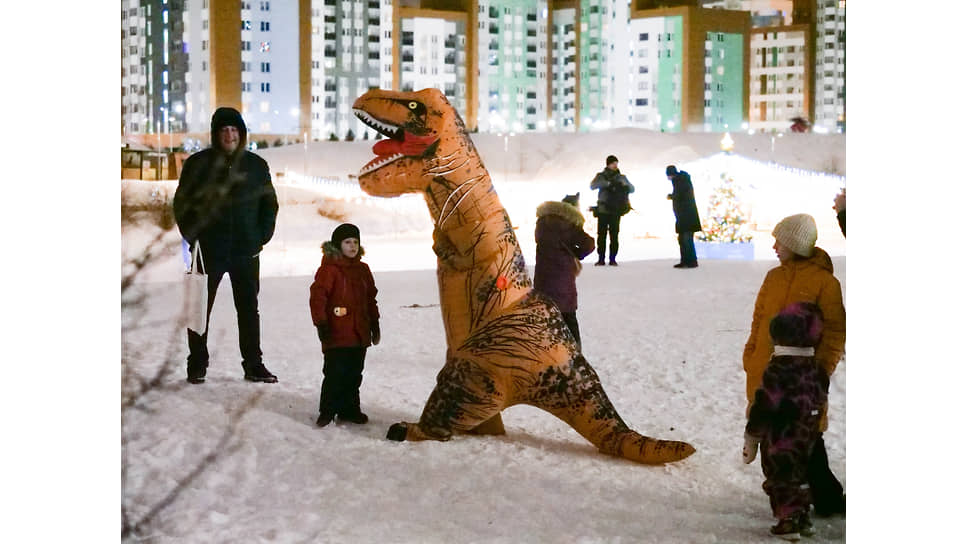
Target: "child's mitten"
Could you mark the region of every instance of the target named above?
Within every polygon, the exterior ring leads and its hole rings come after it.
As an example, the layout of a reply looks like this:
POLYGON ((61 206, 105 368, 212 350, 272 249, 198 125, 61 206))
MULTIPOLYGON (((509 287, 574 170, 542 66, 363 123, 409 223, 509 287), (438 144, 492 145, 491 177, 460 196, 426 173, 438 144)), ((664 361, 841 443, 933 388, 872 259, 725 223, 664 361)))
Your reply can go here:
POLYGON ((755 460, 760 440, 759 439, 748 434, 744 434, 743 459, 744 463, 748 464, 755 460))

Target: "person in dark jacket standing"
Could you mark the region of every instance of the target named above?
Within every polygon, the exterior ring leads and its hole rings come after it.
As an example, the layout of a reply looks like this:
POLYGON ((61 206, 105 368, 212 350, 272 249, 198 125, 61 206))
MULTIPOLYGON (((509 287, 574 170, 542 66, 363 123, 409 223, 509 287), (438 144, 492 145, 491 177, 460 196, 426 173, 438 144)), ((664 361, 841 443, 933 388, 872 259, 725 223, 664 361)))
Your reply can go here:
POLYGON ((634 187, 619 170, 617 157, 610 155, 606 158, 606 167, 602 172, 598 173, 590 185, 591 189, 599 191, 597 205, 592 210, 598 222, 597 235, 598 260, 594 265, 599 266, 605 265, 606 238, 610 238, 608 247, 609 255, 609 265, 617 266, 616 258, 619 247, 618 239, 621 217, 627 213, 631 208, 628 195, 635 191, 634 187))
POLYGON ((677 233, 680 252, 680 262, 673 267, 677 268, 697 268, 698 264, 694 241, 694 233, 702 230, 694 194, 693 187, 689 174, 684 171, 678 171, 674 165, 669 165, 666 169, 667 178, 672 182, 673 192, 666 196, 672 201, 673 209, 676 219, 675 228, 677 233))
POLYGON ((379 312, 376 299, 377 290, 372 274, 367 264, 361 261, 364 252, 360 245, 360 232, 357 226, 345 222, 335 229, 330 240, 322 245, 324 256, 310 287, 310 311, 324 355, 323 378, 320 396, 318 426, 325 427, 337 416, 340 420, 363 425, 368 422, 368 416, 361 411, 359 392, 367 347, 380 343, 379 312))
MULTIPOLYGON (((262 361, 258 304, 259 280, 259 254, 272 237, 279 209, 267 162, 245 149, 247 133, 241 114, 233 108, 221 107, 214 112, 211 121, 211 147, 194 154, 185 161, 173 201, 174 217, 182 235, 189 245, 199 244, 203 262, 203 271, 208 274, 208 321, 217 289, 224 274, 229 274, 238 321, 239 341, 245 380, 275 384, 277 377, 268 371, 262 361)), ((207 345, 208 326, 202 335, 188 329, 189 349, 187 379, 192 384, 204 383, 209 360, 207 345)))
POLYGON ((549 201, 542 203, 537 209, 537 221, 535 230, 536 250, 536 262, 534 276, 534 288, 552 298, 561 312, 565 322, 576 341, 580 351, 581 345, 577 316, 577 297, 576 278, 581 269, 580 261, 595 249, 595 240, 583 230, 584 218, 579 210, 579 193, 565 197, 561 202, 549 201))

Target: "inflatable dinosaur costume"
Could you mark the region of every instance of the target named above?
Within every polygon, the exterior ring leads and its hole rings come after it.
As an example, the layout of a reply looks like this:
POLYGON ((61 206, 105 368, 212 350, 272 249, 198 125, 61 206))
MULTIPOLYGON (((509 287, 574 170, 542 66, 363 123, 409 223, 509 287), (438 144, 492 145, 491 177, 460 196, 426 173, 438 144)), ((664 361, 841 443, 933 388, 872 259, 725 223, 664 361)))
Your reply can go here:
POLYGON ((447 342, 446 361, 418 423, 397 423, 390 427, 387 437, 393 440, 447 440, 455 433, 504 434, 500 411, 521 402, 543 409, 563 420, 604 453, 655 465, 680 460, 695 452, 695 448, 686 442, 658 440, 635 433, 624 423, 609 400, 593 368, 580 353, 555 304, 534 290, 510 221, 459 115, 439 90, 427 89, 416 92, 370 91, 356 100, 353 111, 366 125, 387 136, 372 148, 378 157, 363 167, 358 177, 361 188, 370 195, 390 197, 412 192, 423 193, 435 225, 433 249, 438 258, 438 282, 447 342))

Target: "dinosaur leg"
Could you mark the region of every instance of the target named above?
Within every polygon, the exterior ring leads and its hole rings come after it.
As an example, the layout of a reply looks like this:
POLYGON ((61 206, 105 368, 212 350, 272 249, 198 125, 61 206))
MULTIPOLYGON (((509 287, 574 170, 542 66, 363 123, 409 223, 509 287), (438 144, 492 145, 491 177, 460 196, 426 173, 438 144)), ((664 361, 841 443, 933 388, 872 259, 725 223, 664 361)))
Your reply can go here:
POLYGON ((628 428, 616 411, 607 396, 596 373, 580 353, 572 352, 570 364, 550 366, 539 372, 524 402, 548 411, 568 424, 598 448, 600 452, 647 464, 659 464, 681 460, 695 452, 695 448, 686 442, 661 440, 642 435, 628 428))
POLYGON ((468 434, 479 435, 505 435, 506 433, 500 413, 498 413, 492 417, 467 432, 468 434))
POLYGON ((480 432, 476 434, 504 434, 493 431, 499 430, 503 432, 503 424, 500 419, 500 411, 506 406, 503 388, 489 371, 476 361, 466 357, 448 356, 448 361, 437 376, 437 384, 425 406, 419 422, 415 424, 403 422, 395 424, 388 430, 387 438, 393 440, 447 440, 456 432, 471 432, 477 429, 490 432, 480 432))

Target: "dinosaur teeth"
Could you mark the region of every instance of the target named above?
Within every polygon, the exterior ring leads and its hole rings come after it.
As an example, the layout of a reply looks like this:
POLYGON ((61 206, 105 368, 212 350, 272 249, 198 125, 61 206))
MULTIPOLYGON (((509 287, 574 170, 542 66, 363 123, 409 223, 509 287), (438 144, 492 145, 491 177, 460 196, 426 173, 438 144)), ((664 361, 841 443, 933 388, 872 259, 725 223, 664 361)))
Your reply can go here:
POLYGON ((401 153, 397 153, 386 157, 379 157, 364 166, 358 175, 363 175, 377 170, 383 166, 405 156, 401 153))
POLYGON ((365 124, 378 131, 384 135, 384 136, 393 137, 399 129, 399 127, 380 121, 372 116, 367 112, 361 109, 354 109, 354 114, 365 124))

